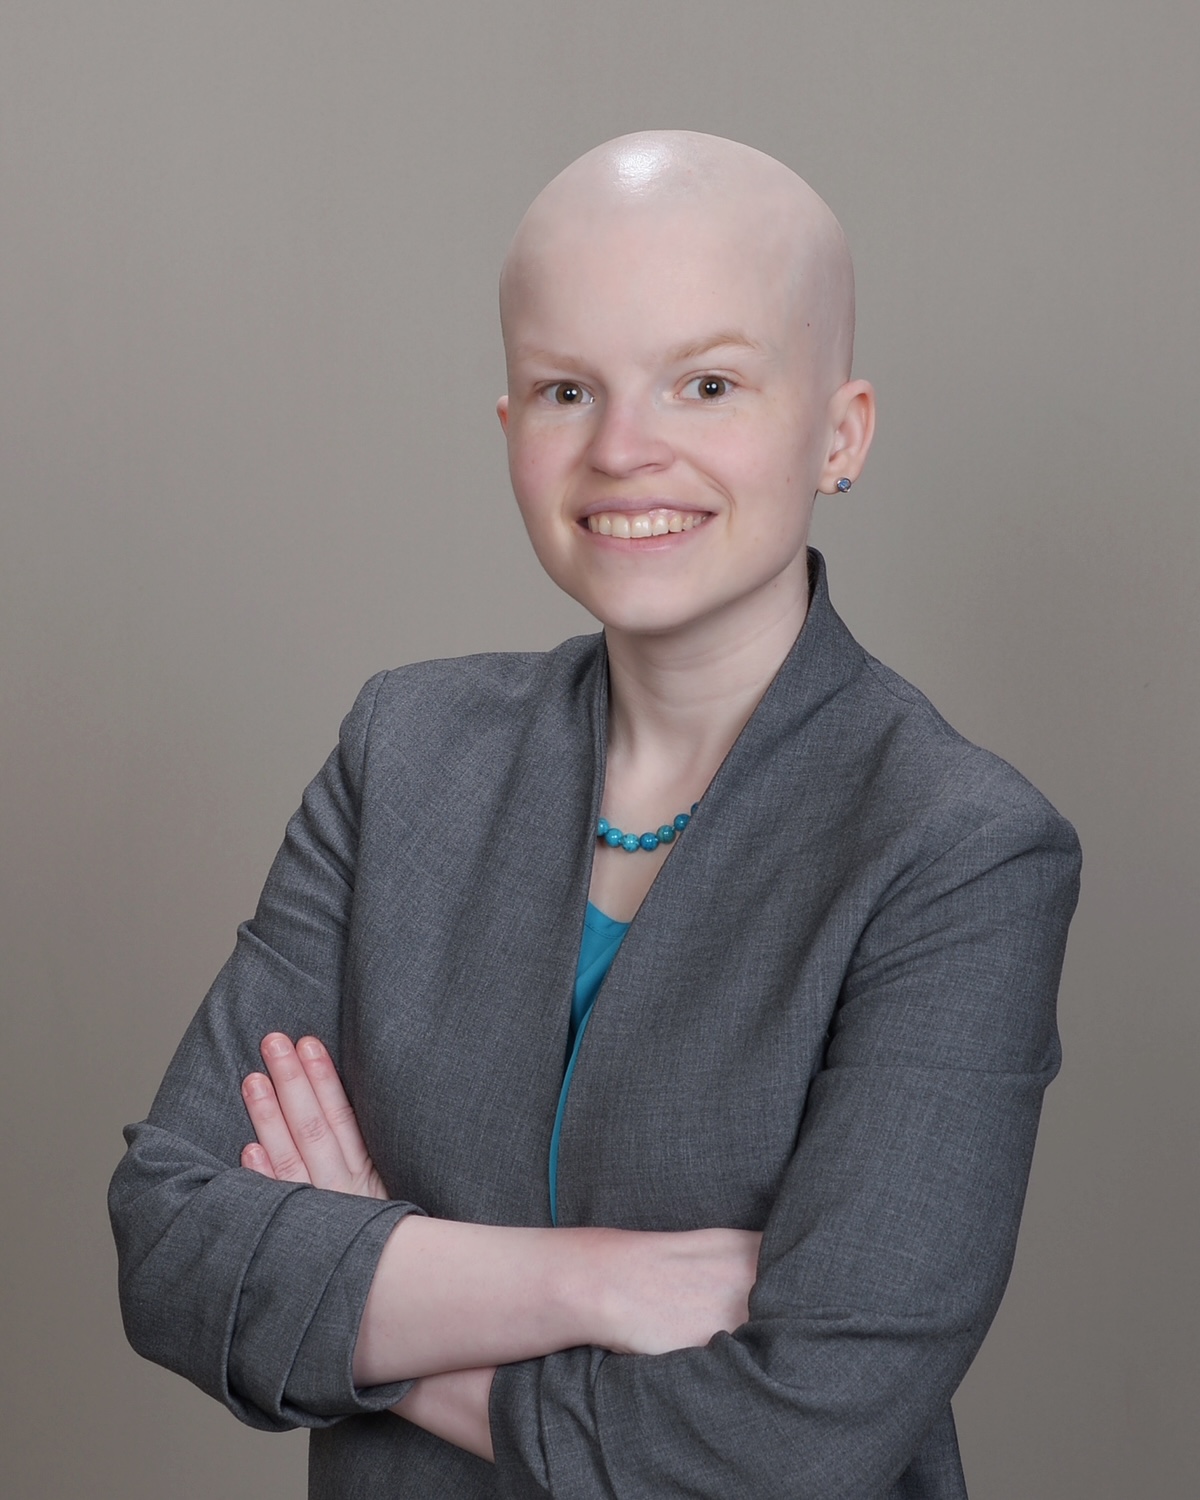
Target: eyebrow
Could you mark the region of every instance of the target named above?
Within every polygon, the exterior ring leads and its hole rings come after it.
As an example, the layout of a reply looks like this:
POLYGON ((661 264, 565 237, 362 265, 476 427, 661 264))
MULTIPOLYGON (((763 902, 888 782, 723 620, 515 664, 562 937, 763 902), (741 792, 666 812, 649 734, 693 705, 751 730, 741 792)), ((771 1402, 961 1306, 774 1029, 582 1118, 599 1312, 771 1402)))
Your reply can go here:
POLYGON ((719 348, 739 348, 762 354, 766 352, 762 344, 742 332, 734 330, 723 330, 712 335, 672 351, 668 358, 671 363, 684 362, 699 358, 719 348))
POLYGON ((570 369, 578 367, 581 363, 578 358, 561 353, 536 347, 517 346, 512 355, 513 361, 531 361, 558 369, 570 369))
MULTIPOLYGON (((682 363, 697 359, 717 349, 732 348, 763 354, 767 352, 761 343, 742 332, 734 330, 723 330, 670 351, 667 357, 668 364, 682 363)), ((513 358, 520 360, 530 360, 557 368, 568 369, 577 367, 584 363, 577 358, 539 348, 517 346, 513 358)))

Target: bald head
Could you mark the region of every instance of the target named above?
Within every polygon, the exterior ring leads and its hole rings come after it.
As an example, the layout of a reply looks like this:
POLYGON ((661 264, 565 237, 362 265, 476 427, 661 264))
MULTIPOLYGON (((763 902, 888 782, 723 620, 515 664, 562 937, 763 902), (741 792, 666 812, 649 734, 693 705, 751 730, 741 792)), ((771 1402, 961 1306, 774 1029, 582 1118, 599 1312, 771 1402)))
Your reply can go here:
POLYGON ((675 246, 706 238, 722 251, 719 260, 744 267, 776 300, 789 337, 800 340, 822 383, 832 387, 849 378, 854 328, 853 274, 843 232, 827 205, 801 178, 774 158, 747 146, 718 137, 687 131, 652 131, 621 137, 587 152, 552 180, 533 202, 517 230, 501 273, 501 321, 510 352, 521 306, 550 273, 561 275, 581 246, 604 242, 618 258, 628 251, 630 277, 667 271, 675 246), (668 264, 648 265, 648 255, 668 264))

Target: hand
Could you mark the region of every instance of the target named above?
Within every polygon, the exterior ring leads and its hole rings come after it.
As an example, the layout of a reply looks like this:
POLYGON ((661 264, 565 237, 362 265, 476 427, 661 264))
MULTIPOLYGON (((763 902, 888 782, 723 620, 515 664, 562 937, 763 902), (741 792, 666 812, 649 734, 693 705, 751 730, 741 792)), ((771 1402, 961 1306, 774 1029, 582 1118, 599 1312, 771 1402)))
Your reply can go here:
POLYGON ((389 1195, 368 1154, 353 1111, 335 1067, 325 1047, 316 1037, 302 1037, 296 1046, 282 1033, 272 1033, 264 1038, 260 1049, 270 1076, 255 1072, 243 1079, 242 1094, 258 1142, 246 1145, 241 1154, 241 1166, 277 1180, 310 1183, 316 1187, 386 1200, 389 1195))
POLYGON ((698 1231, 630 1234, 616 1231, 606 1251, 601 1312, 606 1336, 595 1341, 619 1353, 658 1354, 686 1347, 703 1347, 719 1331, 731 1332, 749 1320, 748 1297, 755 1280, 761 1233, 716 1227, 698 1231))

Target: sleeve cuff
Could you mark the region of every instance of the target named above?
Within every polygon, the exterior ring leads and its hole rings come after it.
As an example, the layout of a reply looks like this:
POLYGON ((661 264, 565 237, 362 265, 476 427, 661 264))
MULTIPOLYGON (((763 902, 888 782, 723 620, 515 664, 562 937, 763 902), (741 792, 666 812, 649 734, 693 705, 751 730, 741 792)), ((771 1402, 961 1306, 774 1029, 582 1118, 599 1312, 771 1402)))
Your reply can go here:
POLYGON ((506 1500, 545 1500, 553 1494, 596 1494, 595 1453, 599 1443, 593 1390, 600 1365, 608 1355, 602 1349, 578 1347, 544 1358, 499 1367, 493 1380, 489 1403, 489 1422, 493 1445, 498 1494, 506 1500), (555 1374, 552 1405, 555 1434, 555 1460, 553 1480, 543 1429, 545 1421, 543 1382, 550 1368, 555 1374))
POLYGON ((283 1426, 323 1427, 344 1417, 383 1410, 403 1398, 411 1381, 360 1389, 354 1385, 352 1367, 361 1316, 383 1246, 398 1223, 416 1209, 407 1204, 352 1197, 344 1194, 302 1187, 283 1200, 249 1267, 239 1300, 229 1358, 229 1389, 283 1426), (321 1253, 336 1235, 346 1246, 331 1268, 321 1253), (299 1334, 292 1350, 282 1346, 291 1329, 299 1334), (274 1371, 269 1388, 263 1378, 274 1371))

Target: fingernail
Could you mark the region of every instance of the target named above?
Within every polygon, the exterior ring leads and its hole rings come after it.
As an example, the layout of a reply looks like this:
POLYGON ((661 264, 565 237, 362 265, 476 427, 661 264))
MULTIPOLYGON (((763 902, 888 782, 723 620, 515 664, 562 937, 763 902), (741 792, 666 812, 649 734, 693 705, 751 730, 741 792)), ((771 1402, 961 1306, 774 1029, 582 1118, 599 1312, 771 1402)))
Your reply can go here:
POLYGON ((319 1058, 323 1050, 321 1043, 314 1038, 305 1038, 297 1045, 297 1050, 302 1059, 313 1060, 319 1058))
POLYGON ((273 1035, 264 1040, 263 1049, 264 1053, 270 1056, 278 1058, 287 1055, 291 1045, 288 1039, 281 1035, 273 1035))
POLYGON ((260 1073, 247 1076, 244 1080, 242 1087, 244 1096, 253 1099, 264 1098, 268 1092, 267 1081, 260 1073))

